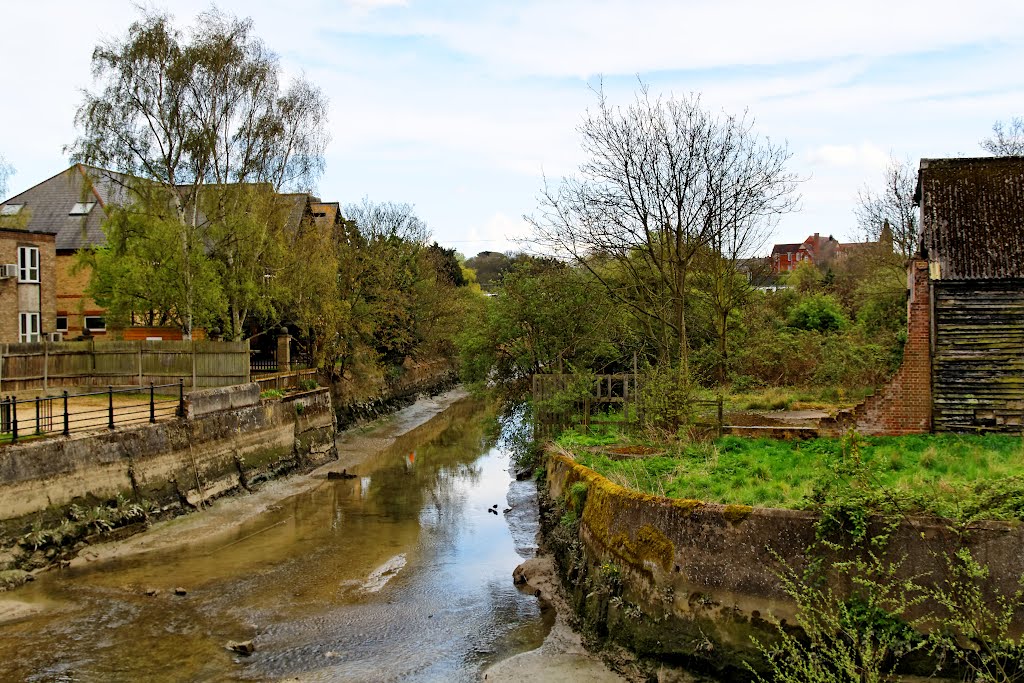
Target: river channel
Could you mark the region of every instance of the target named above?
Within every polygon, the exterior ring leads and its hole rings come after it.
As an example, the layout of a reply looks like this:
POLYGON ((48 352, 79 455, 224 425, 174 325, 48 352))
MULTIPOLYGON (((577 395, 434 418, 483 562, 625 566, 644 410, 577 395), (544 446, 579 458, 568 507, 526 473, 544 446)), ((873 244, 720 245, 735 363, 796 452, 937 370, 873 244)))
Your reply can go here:
POLYGON ((359 476, 345 480, 320 480, 229 532, 166 549, 44 574, 10 596, 42 608, 38 614, 0 627, 0 672, 4 681, 160 681, 269 680, 342 681, 474 681, 493 662, 540 645, 554 616, 511 584, 514 566, 534 554, 537 525, 534 483, 515 481, 509 475, 509 456, 488 437, 488 415, 479 404, 465 399, 351 468, 359 476), (256 651, 247 657, 226 650, 226 642, 252 640, 256 651))

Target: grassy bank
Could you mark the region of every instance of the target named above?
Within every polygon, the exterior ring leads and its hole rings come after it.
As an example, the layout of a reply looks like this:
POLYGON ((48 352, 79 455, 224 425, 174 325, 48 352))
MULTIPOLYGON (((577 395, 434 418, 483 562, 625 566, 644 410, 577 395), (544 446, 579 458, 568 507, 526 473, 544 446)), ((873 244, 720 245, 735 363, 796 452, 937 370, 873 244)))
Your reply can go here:
POLYGON ((708 443, 632 443, 611 430, 598 436, 566 432, 558 442, 575 453, 577 460, 623 486, 672 498, 690 498, 719 503, 809 510, 847 490, 858 489, 866 496, 886 500, 908 514, 933 514, 956 519, 1024 519, 1024 443, 1021 438, 1002 435, 933 435, 893 437, 822 438, 800 442, 724 437, 708 443))

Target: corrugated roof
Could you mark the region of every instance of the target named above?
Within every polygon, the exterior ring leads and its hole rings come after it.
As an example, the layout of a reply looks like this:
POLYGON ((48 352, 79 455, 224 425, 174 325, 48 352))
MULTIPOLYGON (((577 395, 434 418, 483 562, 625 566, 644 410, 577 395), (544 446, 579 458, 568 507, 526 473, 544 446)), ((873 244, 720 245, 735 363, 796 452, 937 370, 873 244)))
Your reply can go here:
POLYGON ((967 280, 1009 278, 1024 278, 1024 157, 991 157, 987 158, 921 159, 916 198, 921 207, 922 246, 929 260, 939 264, 939 277, 944 280, 967 280))

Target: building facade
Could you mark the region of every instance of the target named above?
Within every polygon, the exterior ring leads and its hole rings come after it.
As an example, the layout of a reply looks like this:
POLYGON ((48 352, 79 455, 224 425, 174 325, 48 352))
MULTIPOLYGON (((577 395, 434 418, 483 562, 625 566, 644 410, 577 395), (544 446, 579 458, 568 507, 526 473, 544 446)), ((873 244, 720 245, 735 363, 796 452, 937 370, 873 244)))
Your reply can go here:
MULTIPOLYGON (((24 229, 0 227, 0 343, 15 343, 38 342, 49 337, 56 327, 56 272, 55 233, 30 232, 24 229)), ((5 218, 13 218, 11 211, 5 218)))

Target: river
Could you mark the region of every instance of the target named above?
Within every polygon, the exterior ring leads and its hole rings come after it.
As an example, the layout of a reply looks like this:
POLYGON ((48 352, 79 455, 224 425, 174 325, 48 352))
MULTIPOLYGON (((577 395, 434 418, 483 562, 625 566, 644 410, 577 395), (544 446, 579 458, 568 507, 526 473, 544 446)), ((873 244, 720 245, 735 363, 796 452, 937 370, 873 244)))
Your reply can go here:
POLYGON ((226 533, 160 550, 43 574, 11 596, 41 609, 36 615, 0 626, 0 671, 6 681, 142 681, 286 680, 317 681, 472 681, 491 663, 540 645, 555 618, 532 596, 516 590, 510 576, 518 563, 534 554, 537 525, 536 491, 533 482, 516 482, 509 476, 509 456, 488 438, 486 411, 476 402, 463 400, 350 469, 359 476, 346 480, 322 480, 226 533), (252 640, 256 651, 247 657, 225 649, 226 642, 252 640))

